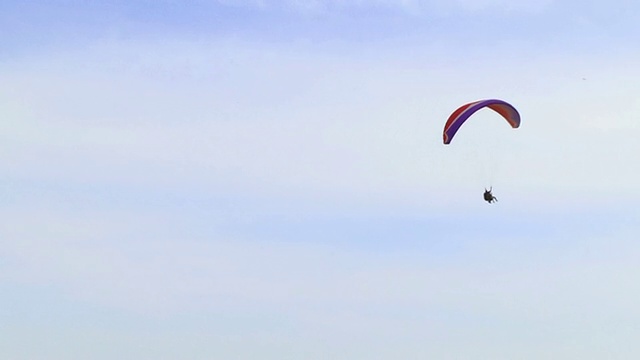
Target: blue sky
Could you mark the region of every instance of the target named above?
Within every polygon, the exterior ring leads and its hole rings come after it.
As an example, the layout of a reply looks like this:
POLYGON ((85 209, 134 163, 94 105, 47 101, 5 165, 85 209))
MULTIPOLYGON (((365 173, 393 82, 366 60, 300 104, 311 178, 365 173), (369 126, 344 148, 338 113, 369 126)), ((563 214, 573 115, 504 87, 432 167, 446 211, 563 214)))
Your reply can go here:
POLYGON ((0 285, 0 357, 16 359, 425 359, 602 359, 628 359, 638 355, 638 228, 640 191, 638 100, 638 5, 630 1, 598 2, 503 0, 420 1, 115 1, 3 2, 0 6, 0 285), (522 128, 513 131, 491 112, 478 112, 449 146, 442 145, 442 127, 450 112, 467 101, 495 97, 512 102, 522 114, 522 128), (499 202, 490 206, 482 201, 481 191, 492 184, 499 202))

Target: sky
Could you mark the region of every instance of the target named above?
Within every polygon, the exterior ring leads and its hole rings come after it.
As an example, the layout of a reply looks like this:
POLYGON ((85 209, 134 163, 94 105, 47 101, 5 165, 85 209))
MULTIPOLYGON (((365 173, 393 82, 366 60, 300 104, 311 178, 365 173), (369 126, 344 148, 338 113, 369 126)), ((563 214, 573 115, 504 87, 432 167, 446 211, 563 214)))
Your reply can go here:
POLYGON ((640 4, 634 1, 512 0, 292 0, 24 1, 4 0, 0 8, 0 359, 357 359, 628 359, 640 356, 639 269, 640 202, 639 82, 640 4), (449 114, 463 103, 486 98, 505 99, 519 110, 523 124, 516 131, 488 109, 476 113, 448 146, 442 145, 442 129, 449 114), (481 192, 492 185, 498 203, 484 204, 481 192))

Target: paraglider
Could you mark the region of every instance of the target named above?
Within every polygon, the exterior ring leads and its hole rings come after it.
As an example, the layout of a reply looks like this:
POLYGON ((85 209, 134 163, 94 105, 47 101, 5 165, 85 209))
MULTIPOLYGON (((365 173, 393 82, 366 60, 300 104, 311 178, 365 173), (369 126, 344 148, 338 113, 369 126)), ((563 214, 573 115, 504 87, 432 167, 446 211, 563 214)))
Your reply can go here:
POLYGON ((499 201, 498 200, 492 193, 492 188, 491 186, 489 190, 488 191, 485 187, 485 191, 483 195, 484 200, 491 204, 491 203, 499 201))
MULTIPOLYGON (((520 116, 517 110, 510 104, 502 100, 494 99, 488 99, 486 100, 480 100, 463 105, 454 111, 449 117, 445 125, 443 132, 443 143, 446 145, 450 144, 456 134, 462 125, 476 112, 486 107, 494 111, 503 117, 513 129, 520 127, 520 116)), ((485 189, 483 196, 484 200, 491 204, 499 200, 492 194, 492 186, 489 190, 485 189)))

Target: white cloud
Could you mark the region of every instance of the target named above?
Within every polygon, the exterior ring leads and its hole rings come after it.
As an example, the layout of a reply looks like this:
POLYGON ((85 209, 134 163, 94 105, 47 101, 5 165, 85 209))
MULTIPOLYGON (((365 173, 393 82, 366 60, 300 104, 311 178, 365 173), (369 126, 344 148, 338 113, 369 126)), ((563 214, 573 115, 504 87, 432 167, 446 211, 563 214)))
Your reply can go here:
POLYGON ((170 42, 163 44, 115 44, 6 67, 2 95, 4 122, 0 149, 9 155, 6 165, 13 177, 78 183, 131 184, 159 187, 191 186, 205 192, 292 193, 348 199, 375 199, 421 203, 435 188, 454 193, 468 185, 475 188, 490 180, 513 187, 524 186, 557 193, 573 187, 578 194, 591 193, 594 189, 603 194, 633 192, 640 173, 629 156, 637 151, 637 142, 623 140, 638 130, 635 118, 638 105, 632 98, 637 86, 629 82, 625 62, 587 62, 579 69, 572 65, 573 59, 541 59, 523 66, 518 58, 501 60, 500 65, 476 57, 472 69, 465 60, 449 65, 414 52, 415 61, 400 60, 395 56, 366 61, 338 51, 318 55, 303 46, 290 48, 267 45, 235 44, 231 42, 193 43, 170 42), (477 121, 467 123, 455 145, 444 147, 440 142, 443 121, 458 104, 483 97, 503 97, 522 110, 523 127, 514 132, 489 113, 478 114, 477 121), (479 148, 488 158, 477 158, 479 148), (483 174, 488 167, 493 180, 483 174))
POLYGON ((503 12, 530 12, 539 13, 550 7, 555 1, 553 0, 543 0, 539 1, 531 0, 517 0, 513 1, 497 0, 461 0, 447 1, 435 0, 426 2, 441 9, 450 11, 455 10, 469 12, 475 12, 489 9, 500 10, 503 12))
MULTIPOLYGON (((63 203, 50 203, 45 197, 39 207, 3 208, 2 215, 8 225, 2 229, 2 252, 5 260, 2 279, 61 288, 76 297, 105 306, 118 307, 137 312, 166 313, 178 312, 185 308, 200 309, 243 307, 258 301, 266 308, 282 306, 311 307, 335 303, 348 308, 365 304, 373 308, 399 305, 411 307, 427 304, 434 308, 463 307, 470 311, 497 311, 496 301, 500 302, 501 311, 516 313, 528 308, 533 311, 560 312, 551 314, 573 316, 568 311, 587 312, 595 302, 616 302, 622 311, 635 309, 633 298, 618 295, 640 291, 634 284, 632 272, 639 249, 632 240, 636 225, 605 230, 602 234, 585 235, 581 232, 563 228, 542 243, 530 234, 514 232, 503 236, 487 231, 473 239, 460 239, 460 232, 450 231, 452 237, 445 241, 464 244, 454 253, 429 254, 436 250, 429 246, 416 248, 387 245, 394 251, 383 251, 327 240, 247 238, 248 233, 228 233, 213 213, 208 228, 188 220, 189 214, 180 215, 172 211, 147 209, 141 211, 112 208, 82 210, 63 203)), ((295 227, 297 222, 280 219, 278 225, 295 227)), ((425 242, 435 241, 425 228, 425 242)), ((309 236, 314 229, 309 228, 297 235, 309 236)))
MULTIPOLYGON (((249 345, 264 348, 266 359, 283 356, 282 344, 295 343, 295 350, 313 352, 312 359, 347 352, 357 357, 394 358, 397 352, 443 358, 462 358, 475 355, 532 359, 551 354, 597 358, 607 351, 608 341, 621 341, 623 346, 617 350, 627 355, 638 350, 631 338, 638 333, 626 326, 640 317, 636 305, 640 290, 634 277, 639 251, 635 237, 636 225, 597 236, 574 238, 561 234, 555 238, 531 239, 509 236, 497 239, 489 234, 479 235, 454 254, 431 254, 426 250, 407 249, 390 253, 340 244, 311 243, 301 238, 296 243, 236 238, 215 231, 204 234, 182 225, 180 217, 169 213, 137 213, 95 209, 82 213, 67 208, 42 206, 38 211, 0 213, 8 226, 0 228, 0 249, 4 256, 2 282, 61 291, 78 303, 85 303, 108 313, 113 309, 153 320, 154 330, 138 331, 91 327, 80 337, 80 329, 62 326, 65 335, 58 343, 74 346, 53 350, 53 356, 79 350, 76 346, 94 344, 93 351, 114 346, 120 352, 141 352, 149 357, 150 351, 131 346, 124 338, 131 337, 144 342, 170 335, 174 340, 158 343, 160 348, 177 346, 185 352, 198 351, 233 354, 242 359, 252 357, 242 349, 249 345), (208 341, 175 341, 176 336, 206 337, 208 341), (200 321, 181 320, 176 327, 172 319, 193 316, 201 316, 200 321), (579 343, 583 346, 567 350, 566 343, 579 343), (106 336, 110 341, 95 343, 106 336), (318 340, 328 345, 319 347, 318 340)), ((47 339, 34 328, 29 339, 47 339)), ((15 341, 6 349, 16 349, 15 341)))

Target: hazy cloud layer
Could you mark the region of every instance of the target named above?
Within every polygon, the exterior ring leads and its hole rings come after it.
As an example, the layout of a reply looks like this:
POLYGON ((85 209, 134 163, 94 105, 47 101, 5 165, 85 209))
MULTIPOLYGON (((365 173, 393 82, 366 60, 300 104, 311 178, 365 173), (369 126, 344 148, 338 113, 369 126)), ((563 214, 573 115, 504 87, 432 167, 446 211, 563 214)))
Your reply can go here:
MULTIPOLYGON (((634 156, 640 153, 638 115, 636 51, 631 45, 598 55, 576 51, 546 52, 504 42, 460 49, 444 40, 423 43, 277 42, 161 35, 124 40, 112 37, 86 45, 34 50, 0 64, 0 186, 0 290, 0 357, 23 359, 146 359, 165 358, 284 359, 511 358, 628 359, 637 355, 638 315, 637 247, 640 170, 634 156), (476 114, 449 147, 441 144, 443 121, 459 104, 485 97, 505 98, 521 110, 523 127, 514 131, 489 110, 476 114), (493 185, 500 202, 490 206, 480 200, 482 187, 493 185)), ((314 4, 324 8, 367 5, 334 2, 314 4)), ((396 6, 418 7, 424 4, 410 1, 396 6)), ((275 6, 265 1, 254 6, 275 6)))
POLYGON ((520 184, 553 190, 573 187, 580 192, 596 187, 604 191, 628 190, 639 172, 627 156, 635 151, 635 142, 627 140, 640 130, 634 118, 639 108, 633 97, 637 86, 627 81, 629 73, 615 70, 628 64, 597 61, 572 69, 568 59, 542 59, 527 65, 507 65, 497 77, 482 69, 494 65, 480 61, 471 69, 423 63, 424 54, 414 61, 389 60, 339 59, 339 54, 316 57, 303 48, 283 51, 265 46, 257 49, 226 43, 155 45, 134 50, 134 42, 5 66, 4 77, 9 85, 2 91, 5 117, 2 149, 13 156, 7 159, 13 176, 31 178, 43 175, 64 181, 189 185, 215 192, 217 186, 238 191, 299 191, 307 193, 382 194, 392 187, 403 198, 425 193, 425 185, 448 187, 455 175, 500 171, 513 187, 520 184), (468 124, 456 146, 444 147, 440 144, 442 122, 454 108, 464 102, 488 96, 503 97, 516 104, 523 113, 523 129, 514 132, 484 113, 468 124))

